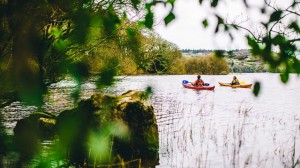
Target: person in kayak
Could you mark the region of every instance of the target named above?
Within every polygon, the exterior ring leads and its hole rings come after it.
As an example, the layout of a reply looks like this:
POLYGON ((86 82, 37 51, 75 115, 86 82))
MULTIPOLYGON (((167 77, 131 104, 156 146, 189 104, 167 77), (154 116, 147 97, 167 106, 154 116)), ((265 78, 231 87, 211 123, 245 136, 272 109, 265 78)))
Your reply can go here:
POLYGON ((196 86, 203 86, 204 85, 204 81, 202 80, 200 75, 198 75, 197 78, 197 80, 191 85, 196 86))
POLYGON ((240 83, 236 76, 233 76, 233 81, 232 79, 231 85, 240 85, 240 83))

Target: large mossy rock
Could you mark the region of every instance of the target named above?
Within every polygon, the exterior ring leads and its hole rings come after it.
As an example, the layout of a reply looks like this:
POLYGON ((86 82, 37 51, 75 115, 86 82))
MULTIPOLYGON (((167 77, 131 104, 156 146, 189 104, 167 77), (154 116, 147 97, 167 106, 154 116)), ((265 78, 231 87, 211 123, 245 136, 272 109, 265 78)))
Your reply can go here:
POLYGON ((56 116, 49 113, 41 112, 36 112, 34 113, 33 113, 29 116, 25 118, 18 121, 13 131, 15 136, 21 136, 21 138, 23 134, 28 137, 30 137, 27 135, 31 135, 40 139, 46 139, 55 135, 56 133, 55 127, 56 121, 56 116))
POLYGON ((56 130, 55 126, 56 122, 56 116, 53 115, 48 113, 40 112, 36 112, 25 118, 18 121, 13 131, 14 131, 15 146, 22 156, 23 157, 29 157, 39 150, 38 140, 43 139, 47 139, 51 138, 56 134, 56 130))
POLYGON ((150 160, 158 157, 158 130, 155 116, 153 107, 148 102, 143 100, 146 96, 144 92, 139 92, 129 91, 120 96, 117 106, 118 110, 122 112, 122 119, 128 124, 131 135, 131 139, 129 142, 123 143, 120 147, 119 153, 126 155, 130 150, 133 156, 145 158, 146 160, 150 160))
POLYGON ((98 158, 91 158, 91 153, 100 151, 104 148, 108 148, 108 158, 107 163, 111 163, 120 161, 120 158, 125 160, 131 160, 141 158, 143 163, 145 161, 156 164, 158 160, 158 130, 154 110, 150 103, 146 99, 146 93, 139 91, 129 91, 119 96, 96 94, 89 99, 79 102, 77 108, 70 110, 64 111, 58 116, 57 123, 57 128, 60 139, 63 145, 69 149, 65 151, 69 151, 68 155, 71 161, 81 165, 86 164, 87 160, 94 160, 98 158), (125 127, 110 127, 115 123, 122 123, 129 130, 125 135, 120 133, 125 127), (98 146, 91 145, 90 140, 90 135, 96 135, 96 141, 100 141, 98 146), (107 137, 110 143, 105 146, 101 146, 103 139, 100 137, 107 137))

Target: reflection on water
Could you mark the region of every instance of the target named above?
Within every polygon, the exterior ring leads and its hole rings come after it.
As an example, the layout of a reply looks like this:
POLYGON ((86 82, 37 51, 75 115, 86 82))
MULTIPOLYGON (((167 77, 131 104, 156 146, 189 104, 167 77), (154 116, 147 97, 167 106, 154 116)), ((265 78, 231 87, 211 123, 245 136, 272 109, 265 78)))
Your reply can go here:
POLYGON ((13 103, 8 106, 7 106, 2 109, 0 109, 1 114, 3 118, 2 119, 3 124, 6 129, 8 134, 13 134, 13 132, 12 131, 15 126, 17 121, 28 116, 33 112, 37 111, 37 108, 34 106, 27 106, 19 102, 13 102, 13 103))
MULTIPOLYGON (((294 74, 286 86, 281 83, 278 74, 237 74, 238 79, 247 83, 261 82, 261 91, 258 97, 254 97, 251 89, 220 87, 217 82, 228 82, 232 79, 232 75, 222 76, 201 75, 204 81, 216 86, 215 91, 197 91, 181 87, 181 80, 195 81, 195 76, 148 76, 122 77, 122 81, 117 82, 114 87, 105 89, 105 92, 110 93, 120 94, 130 89, 144 90, 147 86, 151 86, 154 92, 150 100, 154 107, 158 123, 160 148, 159 153, 160 160, 158 167, 277 167, 292 167, 299 157, 300 140, 299 135, 300 113, 300 79, 294 74)), ((75 89, 76 84, 68 80, 51 85, 50 94, 45 97, 47 103, 43 108, 47 111, 57 114, 63 110, 73 108, 73 101, 69 94, 75 89)), ((0 110, 3 115, 5 126, 9 131, 13 128, 17 120, 25 117, 38 109, 16 102, 0 110)), ((92 81, 88 81, 81 86, 81 98, 89 98, 97 89, 92 81)))

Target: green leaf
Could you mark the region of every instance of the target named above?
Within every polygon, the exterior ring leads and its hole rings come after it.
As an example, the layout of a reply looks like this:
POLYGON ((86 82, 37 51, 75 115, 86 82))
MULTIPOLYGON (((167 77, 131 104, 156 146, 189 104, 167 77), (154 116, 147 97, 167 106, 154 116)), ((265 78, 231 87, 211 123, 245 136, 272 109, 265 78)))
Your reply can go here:
POLYGON ((270 22, 265 22, 267 23, 260 23, 265 27, 263 28, 268 29, 269 23, 270 22))
POLYGON ((138 9, 138 3, 139 5, 141 1, 139 0, 131 0, 131 2, 136 10, 138 9))
POLYGON ((59 51, 63 50, 67 48, 67 45, 65 41, 61 39, 57 39, 59 40, 55 40, 53 46, 54 44, 55 49, 57 49, 59 51))
POLYGON ((171 22, 171 21, 175 19, 175 14, 174 16, 173 12, 171 12, 165 17, 164 21, 166 26, 167 25, 171 22))
POLYGON ((294 7, 298 5, 300 3, 297 1, 293 1, 292 5, 290 6, 293 7, 294 7))
POLYGON ((229 35, 232 42, 234 39, 234 38, 231 32, 229 32, 229 35))
POLYGON ((56 27, 53 27, 51 30, 51 34, 55 37, 53 38, 57 38, 61 36, 62 32, 62 30, 56 27))
POLYGON ((266 13, 266 8, 264 7, 261 8, 261 12, 262 14, 266 13))
POLYGON ((167 0, 169 3, 173 5, 174 4, 176 0, 167 0))
POLYGON ((100 77, 98 82, 98 86, 109 86, 113 84, 115 80, 114 77, 115 75, 116 77, 116 69, 114 68, 110 69, 105 69, 104 71, 100 72, 100 76, 99 74, 100 77))
POLYGON ((216 27, 215 32, 216 34, 219 30, 220 25, 223 25, 224 23, 223 17, 222 19, 220 16, 216 15, 216 16, 218 20, 217 26, 216 27))
POLYGON ((103 67, 99 75, 99 79, 96 84, 100 88, 104 86, 108 86, 112 85, 115 81, 115 78, 114 78, 117 74, 117 68, 115 68, 119 65, 119 61, 118 59, 113 57, 113 58, 106 60, 107 62, 106 61, 105 67, 103 67))
POLYGON ((218 23, 215 29, 215 33, 218 33, 219 29, 219 25, 218 23))
POLYGON ((81 91, 80 85, 77 85, 73 91, 71 93, 71 97, 75 103, 76 102, 79 100, 81 91))
POLYGON ((258 95, 260 91, 260 83, 259 82, 255 82, 253 92, 255 96, 259 96, 258 95))
POLYGON ((272 41, 274 45, 278 45, 284 43, 286 41, 284 37, 282 35, 278 34, 278 35, 274 37, 272 41))
POLYGON ((261 52, 260 48, 258 44, 254 39, 249 36, 247 36, 247 40, 250 47, 252 48, 251 51, 253 55, 260 55, 261 53, 261 52))
POLYGON ((296 58, 294 56, 293 62, 293 66, 297 74, 300 74, 300 61, 296 58))
MULTIPOLYGON (((15 80, 14 78, 15 90, 16 88, 18 98, 23 102, 27 104, 34 105, 41 107, 41 104, 42 106, 44 102, 43 95, 47 92, 47 88, 43 80, 37 73, 33 73, 32 70, 28 69, 31 64, 27 65, 18 67, 22 71, 17 71, 14 75, 15 80)), ((24 64, 28 64, 25 61, 24 64)))
POLYGON ((122 20, 128 20, 128 17, 126 12, 123 12, 122 16, 122 20))
POLYGON ((217 15, 216 16, 218 20, 218 24, 224 24, 224 19, 221 17, 217 15))
POLYGON ((211 5, 212 7, 216 7, 218 4, 218 0, 212 0, 211 5))
POLYGON ((300 28, 296 21, 295 21, 293 22, 289 25, 290 30, 291 29, 292 29, 297 32, 300 33, 300 28))
POLYGON ((91 18, 91 26, 94 27, 100 27, 103 23, 103 21, 101 17, 99 16, 95 16, 91 18))
POLYGON ((148 86, 145 90, 143 96, 142 94, 143 97, 142 98, 146 100, 153 94, 153 90, 151 86, 148 86))
POLYGON ((136 36, 136 31, 135 30, 131 28, 127 28, 126 30, 127 34, 130 38, 132 38, 136 36))
POLYGON ((153 3, 147 3, 146 5, 145 3, 145 8, 147 11, 151 11, 151 7, 153 6, 153 3))
POLYGON ((281 10, 277 10, 279 11, 275 11, 271 14, 269 22, 277 21, 280 20, 282 12, 281 10))
POLYGON ((78 63, 73 63, 69 65, 68 69, 70 73, 75 79, 78 83, 80 83, 84 80, 88 78, 90 75, 90 70, 89 72, 90 67, 84 62, 76 62, 78 63))
POLYGON ((208 21, 206 19, 202 21, 202 25, 206 28, 208 27, 208 21))
POLYGON ((136 24, 137 28, 141 29, 144 28, 145 28, 145 22, 143 21, 138 21, 136 24))
POLYGON ((151 86, 148 86, 145 91, 148 95, 151 95, 153 92, 153 90, 151 86))
POLYGON ((287 83, 287 82, 289 79, 289 74, 286 70, 284 73, 280 74, 281 80, 283 83, 287 83))
POLYGON ((220 58, 224 57, 224 50, 215 50, 215 53, 218 58, 220 58))
POLYGON ((108 9, 109 9, 105 16, 103 18, 103 23, 105 31, 108 35, 113 34, 116 32, 116 26, 121 23, 121 21, 119 17, 116 13, 116 11, 115 11, 113 6, 111 4, 110 6, 108 9))
POLYGON ((153 25, 153 17, 154 17, 153 13, 149 10, 145 17, 145 21, 144 24, 147 28, 151 29, 153 25))
POLYGON ((229 29, 230 28, 226 25, 224 25, 224 29, 226 33, 229 29))
POLYGON ((237 30, 238 30, 238 26, 234 24, 233 23, 232 27, 237 30))
POLYGON ((86 10, 82 9, 77 11, 71 16, 73 17, 72 19, 74 22, 74 29, 72 35, 72 39, 73 37, 75 41, 81 43, 81 44, 85 42, 87 39, 87 35, 88 29, 90 25, 91 19, 92 19, 90 13, 86 10))

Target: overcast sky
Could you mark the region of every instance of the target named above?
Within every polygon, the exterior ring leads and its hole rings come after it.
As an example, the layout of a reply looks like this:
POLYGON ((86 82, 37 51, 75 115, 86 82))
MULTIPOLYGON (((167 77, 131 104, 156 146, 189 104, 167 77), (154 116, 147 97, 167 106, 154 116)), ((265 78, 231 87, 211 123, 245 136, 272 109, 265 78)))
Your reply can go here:
POLYGON ((215 13, 229 19, 239 18, 236 20, 242 20, 248 17, 251 20, 246 23, 248 27, 258 28, 258 21, 265 20, 260 14, 259 9, 263 4, 263 0, 251 0, 246 1, 251 5, 251 10, 247 10, 242 0, 219 0, 219 4, 216 10, 212 11, 208 0, 204 0, 205 3, 201 6, 199 4, 199 0, 176 0, 174 11, 176 19, 170 23, 167 27, 164 24, 163 19, 167 14, 170 9, 170 6, 165 7, 161 5, 155 8, 155 15, 157 23, 154 29, 161 35, 161 37, 177 45, 181 49, 242 49, 249 48, 245 38, 246 32, 242 31, 232 33, 234 36, 234 41, 230 40, 229 36, 223 33, 214 34, 214 31, 216 23, 216 18, 211 16, 215 13), (208 18, 209 22, 209 27, 205 29, 202 25, 203 18, 208 18))

